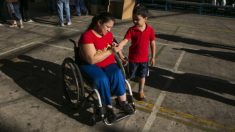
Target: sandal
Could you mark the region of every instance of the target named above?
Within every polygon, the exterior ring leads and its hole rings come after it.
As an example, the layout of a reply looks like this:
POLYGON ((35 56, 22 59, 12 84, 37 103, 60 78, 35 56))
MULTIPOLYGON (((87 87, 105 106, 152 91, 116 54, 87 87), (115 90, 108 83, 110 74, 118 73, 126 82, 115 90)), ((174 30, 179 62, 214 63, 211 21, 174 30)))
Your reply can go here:
POLYGON ((138 98, 139 101, 145 101, 146 100, 145 97, 144 92, 140 92, 138 98))

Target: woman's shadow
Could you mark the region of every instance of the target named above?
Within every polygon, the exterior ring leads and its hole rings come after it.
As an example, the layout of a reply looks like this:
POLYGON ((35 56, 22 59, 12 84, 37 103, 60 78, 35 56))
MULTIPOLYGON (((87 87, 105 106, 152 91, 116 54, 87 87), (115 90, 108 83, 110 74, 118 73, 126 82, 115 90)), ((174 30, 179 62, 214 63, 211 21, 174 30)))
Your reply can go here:
POLYGON ((76 109, 72 108, 64 98, 63 95, 62 81, 61 74, 61 66, 55 63, 38 59, 33 58, 29 56, 24 55, 20 55, 17 59, 19 59, 17 61, 7 60, 9 59, 0 60, 0 70, 15 81, 20 87, 32 95, 36 97, 46 103, 53 106, 63 113, 76 120, 84 124, 91 125, 91 123, 89 119, 91 119, 91 113, 87 111, 83 110, 83 111, 76 109))

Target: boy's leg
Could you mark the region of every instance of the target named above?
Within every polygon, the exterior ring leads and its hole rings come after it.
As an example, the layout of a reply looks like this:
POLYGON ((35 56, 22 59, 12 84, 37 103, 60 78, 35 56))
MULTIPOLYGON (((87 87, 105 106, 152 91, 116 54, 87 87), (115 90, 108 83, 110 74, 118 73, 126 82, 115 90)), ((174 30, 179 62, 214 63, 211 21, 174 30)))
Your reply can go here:
POLYGON ((140 99, 144 99, 145 98, 144 91, 145 81, 145 77, 141 77, 143 78, 139 78, 139 97, 140 99))
POLYGON ((144 100, 145 98, 144 92, 145 82, 146 79, 144 78, 148 76, 149 72, 148 66, 148 62, 144 62, 146 63, 139 63, 137 70, 137 75, 139 78, 139 100, 144 100))

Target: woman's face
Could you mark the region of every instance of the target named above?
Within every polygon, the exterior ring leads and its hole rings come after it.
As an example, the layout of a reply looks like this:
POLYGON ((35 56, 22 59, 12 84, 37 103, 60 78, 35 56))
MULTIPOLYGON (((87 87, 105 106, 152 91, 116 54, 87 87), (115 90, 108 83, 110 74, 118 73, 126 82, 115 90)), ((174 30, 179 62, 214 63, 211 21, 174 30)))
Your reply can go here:
POLYGON ((109 32, 110 32, 112 27, 113 27, 114 23, 114 21, 113 20, 109 20, 109 21, 105 23, 101 23, 99 20, 98 24, 98 28, 99 32, 98 30, 99 34, 104 35, 109 32))

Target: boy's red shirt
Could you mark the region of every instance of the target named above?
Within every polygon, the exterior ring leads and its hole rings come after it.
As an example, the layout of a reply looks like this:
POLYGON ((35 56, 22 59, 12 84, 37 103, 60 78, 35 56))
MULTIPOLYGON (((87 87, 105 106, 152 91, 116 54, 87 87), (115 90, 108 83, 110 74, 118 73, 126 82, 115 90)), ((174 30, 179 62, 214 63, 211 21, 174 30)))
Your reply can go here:
MULTIPOLYGON (((94 44, 94 45, 96 49, 96 50, 100 50, 102 53, 102 49, 103 51, 108 45, 112 44, 113 40, 113 34, 110 32, 109 32, 100 38, 95 35, 92 31, 93 30, 89 30, 82 34, 82 35, 79 41, 79 44, 94 44)), ((110 64, 116 63, 115 62, 115 58, 113 54, 111 55, 104 60, 100 62, 96 63, 97 66, 102 68, 108 66, 110 64)))
POLYGON ((128 57, 130 62, 138 62, 136 63, 144 62, 148 62, 148 50, 150 42, 156 39, 154 29, 150 26, 147 24, 146 23, 146 27, 144 31, 142 31, 136 26, 130 27, 125 36, 125 39, 130 40, 131 38, 131 46, 129 48, 129 55, 128 57))

